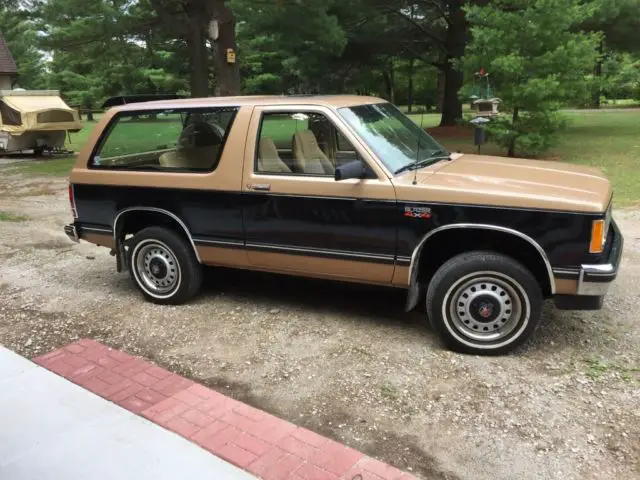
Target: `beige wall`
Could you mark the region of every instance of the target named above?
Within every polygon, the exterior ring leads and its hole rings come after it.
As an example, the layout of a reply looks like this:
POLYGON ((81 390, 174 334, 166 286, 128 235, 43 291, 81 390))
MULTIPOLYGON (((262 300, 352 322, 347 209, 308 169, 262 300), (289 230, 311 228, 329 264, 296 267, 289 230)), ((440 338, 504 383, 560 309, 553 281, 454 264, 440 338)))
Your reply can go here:
POLYGON ((7 90, 11 89, 11 78, 10 76, 0 75, 0 90, 7 90))

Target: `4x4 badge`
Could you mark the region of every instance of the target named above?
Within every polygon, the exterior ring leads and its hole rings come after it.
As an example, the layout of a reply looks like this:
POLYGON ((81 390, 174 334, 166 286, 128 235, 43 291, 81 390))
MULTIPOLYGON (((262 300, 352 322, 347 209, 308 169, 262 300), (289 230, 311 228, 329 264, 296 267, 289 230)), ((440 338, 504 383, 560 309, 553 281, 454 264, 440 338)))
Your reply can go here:
POLYGON ((414 218, 418 218, 427 219, 431 218, 431 209, 427 207, 405 207, 404 214, 405 217, 414 218))

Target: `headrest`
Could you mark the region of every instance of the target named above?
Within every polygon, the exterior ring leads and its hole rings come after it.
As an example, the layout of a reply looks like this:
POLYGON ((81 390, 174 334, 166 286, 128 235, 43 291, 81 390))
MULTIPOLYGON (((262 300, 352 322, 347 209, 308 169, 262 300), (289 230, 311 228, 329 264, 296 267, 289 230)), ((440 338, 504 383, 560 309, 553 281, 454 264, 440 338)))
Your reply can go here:
POLYGON ((260 138, 259 147, 259 156, 262 158, 279 158, 279 154, 278 154, 276 146, 274 142, 271 138, 267 137, 260 138))
POLYGON ((222 143, 222 139, 218 133, 211 125, 206 122, 195 122, 186 126, 183 130, 178 141, 178 149, 207 147, 220 145, 222 143))

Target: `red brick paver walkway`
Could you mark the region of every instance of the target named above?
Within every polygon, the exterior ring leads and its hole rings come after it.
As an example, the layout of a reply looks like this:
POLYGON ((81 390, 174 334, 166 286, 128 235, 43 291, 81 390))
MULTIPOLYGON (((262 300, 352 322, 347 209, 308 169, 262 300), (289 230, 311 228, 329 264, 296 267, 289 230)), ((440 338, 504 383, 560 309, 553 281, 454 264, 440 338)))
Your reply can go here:
POLYGON ((230 398, 144 360, 113 349, 89 339, 83 340, 34 359, 36 363, 85 388, 188 439, 229 462, 265 480, 338 480, 413 480, 415 477, 336 442, 230 398))

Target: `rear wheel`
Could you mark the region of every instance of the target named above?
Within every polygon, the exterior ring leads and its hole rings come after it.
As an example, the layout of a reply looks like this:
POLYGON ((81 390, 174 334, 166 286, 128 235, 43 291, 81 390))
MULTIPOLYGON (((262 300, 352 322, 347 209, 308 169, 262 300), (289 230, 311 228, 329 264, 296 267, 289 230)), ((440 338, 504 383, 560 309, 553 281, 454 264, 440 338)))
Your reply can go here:
POLYGON ((150 227, 142 230, 133 237, 129 245, 129 270, 132 278, 145 297, 152 302, 162 304, 182 304, 197 294, 202 282, 202 268, 197 259, 191 245, 174 231, 161 227, 150 227))
POLYGON ((466 353, 493 355, 507 353, 525 342, 534 332, 540 321, 542 294, 539 283, 525 267, 510 257, 490 252, 469 252, 450 259, 436 272, 429 285, 427 293, 427 314, 432 325, 449 348, 466 353))

